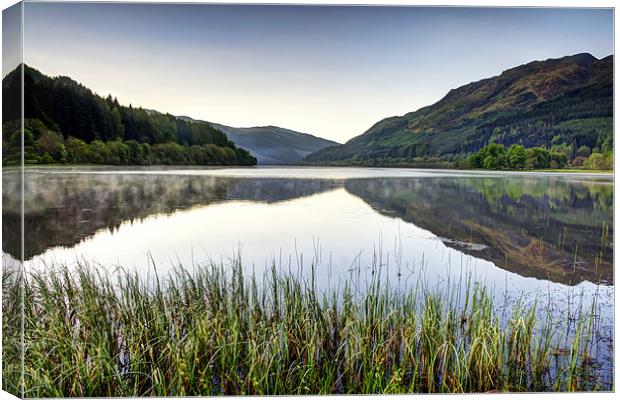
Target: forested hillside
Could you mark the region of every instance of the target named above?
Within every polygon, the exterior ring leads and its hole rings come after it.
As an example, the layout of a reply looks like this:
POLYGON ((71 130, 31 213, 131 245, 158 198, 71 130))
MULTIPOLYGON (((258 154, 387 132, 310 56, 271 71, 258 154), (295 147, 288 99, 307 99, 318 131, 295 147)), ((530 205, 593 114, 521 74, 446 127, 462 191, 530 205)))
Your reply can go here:
POLYGON ((329 147, 308 156, 306 160, 316 163, 369 164, 388 165, 400 162, 447 163, 458 160, 464 161, 466 157, 493 143, 509 146, 517 144, 527 148, 539 147, 564 154, 569 162, 592 153, 610 153, 613 149, 613 56, 598 59, 589 54, 578 54, 562 58, 533 62, 510 69, 498 76, 471 83, 450 91, 444 98, 432 105, 399 117, 391 117, 378 122, 363 134, 342 145, 329 147))
MULTIPOLYGON (((116 98, 99 96, 84 86, 67 77, 49 77, 28 66, 24 66, 24 113, 25 117, 24 148, 25 162, 30 164, 45 163, 86 163, 124 165, 256 165, 256 160, 247 150, 236 147, 222 132, 206 123, 188 121, 166 114, 137 107, 120 105, 116 98)), ((19 164, 20 130, 20 104, 15 102, 3 102, 3 165, 19 164)), ((21 75, 19 67, 3 79, 3 98, 19 98, 21 75)))

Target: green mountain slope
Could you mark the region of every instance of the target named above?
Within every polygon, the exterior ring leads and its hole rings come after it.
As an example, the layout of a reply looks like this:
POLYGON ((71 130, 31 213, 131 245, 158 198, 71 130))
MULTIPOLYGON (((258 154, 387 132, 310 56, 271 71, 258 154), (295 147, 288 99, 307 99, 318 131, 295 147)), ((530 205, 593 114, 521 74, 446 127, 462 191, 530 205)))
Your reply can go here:
POLYGON ((501 75, 468 84, 452 90, 437 103, 402 116, 387 118, 377 123, 364 133, 339 146, 328 147, 306 157, 307 161, 318 163, 333 162, 357 162, 367 160, 412 159, 426 157, 437 157, 449 161, 463 158, 492 142, 508 145, 516 143, 528 147, 540 146, 545 147, 560 146, 573 156, 580 146, 610 151, 613 147, 613 56, 598 59, 588 53, 533 62, 504 71, 501 75))
MULTIPOLYGON (((35 69, 24 65, 24 115, 25 119, 24 144, 25 159, 27 163, 64 163, 131 164, 145 165, 158 164, 191 165, 256 165, 256 159, 245 150, 237 147, 224 133, 203 122, 191 122, 163 113, 131 106, 123 106, 110 96, 103 98, 77 82, 65 76, 51 77, 45 75, 35 69)), ((3 102, 3 165, 19 163, 21 140, 20 124, 21 112, 19 102, 3 102)), ((4 98, 20 98, 21 66, 4 77, 2 82, 4 98)))

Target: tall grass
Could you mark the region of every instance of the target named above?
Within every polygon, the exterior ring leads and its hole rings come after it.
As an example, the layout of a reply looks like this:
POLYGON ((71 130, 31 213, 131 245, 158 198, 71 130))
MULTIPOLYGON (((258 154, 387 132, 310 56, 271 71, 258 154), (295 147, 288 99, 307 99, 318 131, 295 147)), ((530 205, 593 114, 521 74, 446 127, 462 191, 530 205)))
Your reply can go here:
POLYGON ((17 396, 22 396, 22 358, 23 354, 22 347, 22 305, 21 298, 23 285, 19 278, 22 276, 17 266, 13 266, 3 265, 2 285, 2 389, 17 396))
POLYGON ((244 276, 239 261, 228 267, 213 265, 190 272, 180 267, 164 279, 151 278, 121 269, 110 276, 100 268, 86 265, 50 268, 43 273, 30 273, 25 280, 25 395, 31 397, 258 394, 377 393, 610 390, 608 385, 601 382, 591 361, 592 313, 589 309, 578 315, 576 333, 567 340, 535 305, 528 308, 515 307, 503 323, 494 311, 494 296, 483 286, 466 279, 440 294, 420 284, 408 290, 397 290, 382 281, 380 274, 374 274, 362 292, 348 281, 325 292, 317 290, 314 272, 307 277, 278 271, 275 267, 262 276, 244 276))

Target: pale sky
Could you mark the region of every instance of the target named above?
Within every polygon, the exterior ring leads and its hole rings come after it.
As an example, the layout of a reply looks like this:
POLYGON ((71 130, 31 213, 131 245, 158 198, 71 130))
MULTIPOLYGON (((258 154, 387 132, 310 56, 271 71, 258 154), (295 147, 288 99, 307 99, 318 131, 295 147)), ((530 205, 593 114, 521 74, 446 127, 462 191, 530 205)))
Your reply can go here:
POLYGON ((504 70, 526 62, 586 52, 601 58, 613 53, 613 13, 611 9, 451 8, 321 6, 245 6, 188 4, 26 3, 24 11, 24 62, 48 75, 67 75, 102 95, 113 94, 119 102, 238 127, 275 125, 343 142, 362 133, 380 119, 409 112, 437 101, 451 89, 473 81, 499 74, 504 70))

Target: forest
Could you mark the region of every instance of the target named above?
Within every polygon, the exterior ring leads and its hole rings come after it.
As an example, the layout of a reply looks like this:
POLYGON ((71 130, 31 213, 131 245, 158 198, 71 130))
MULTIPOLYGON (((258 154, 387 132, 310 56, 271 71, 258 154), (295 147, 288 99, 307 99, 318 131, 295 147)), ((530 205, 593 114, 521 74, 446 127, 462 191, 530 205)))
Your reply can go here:
POLYGON ((613 154, 611 150, 607 150, 603 153, 598 147, 593 150, 583 144, 574 154, 574 158, 570 158, 573 152, 568 149, 558 148, 547 149, 543 147, 536 147, 526 148, 522 145, 514 144, 507 148, 502 144, 491 143, 467 158, 466 167, 498 170, 522 170, 545 169, 556 169, 569 167, 599 170, 613 170, 613 154))
MULTIPOLYGON (((24 64, 24 160, 26 164, 48 164, 52 163, 73 164, 148 165, 256 165, 256 159, 247 150, 239 148, 219 130, 204 122, 192 121, 140 107, 123 106, 112 96, 102 97, 68 77, 49 77, 24 64)), ((21 107, 18 101, 5 101, 3 105, 3 165, 19 164, 21 140, 20 129, 21 107)), ((21 66, 3 78, 3 95, 5 99, 20 99, 21 66)))

